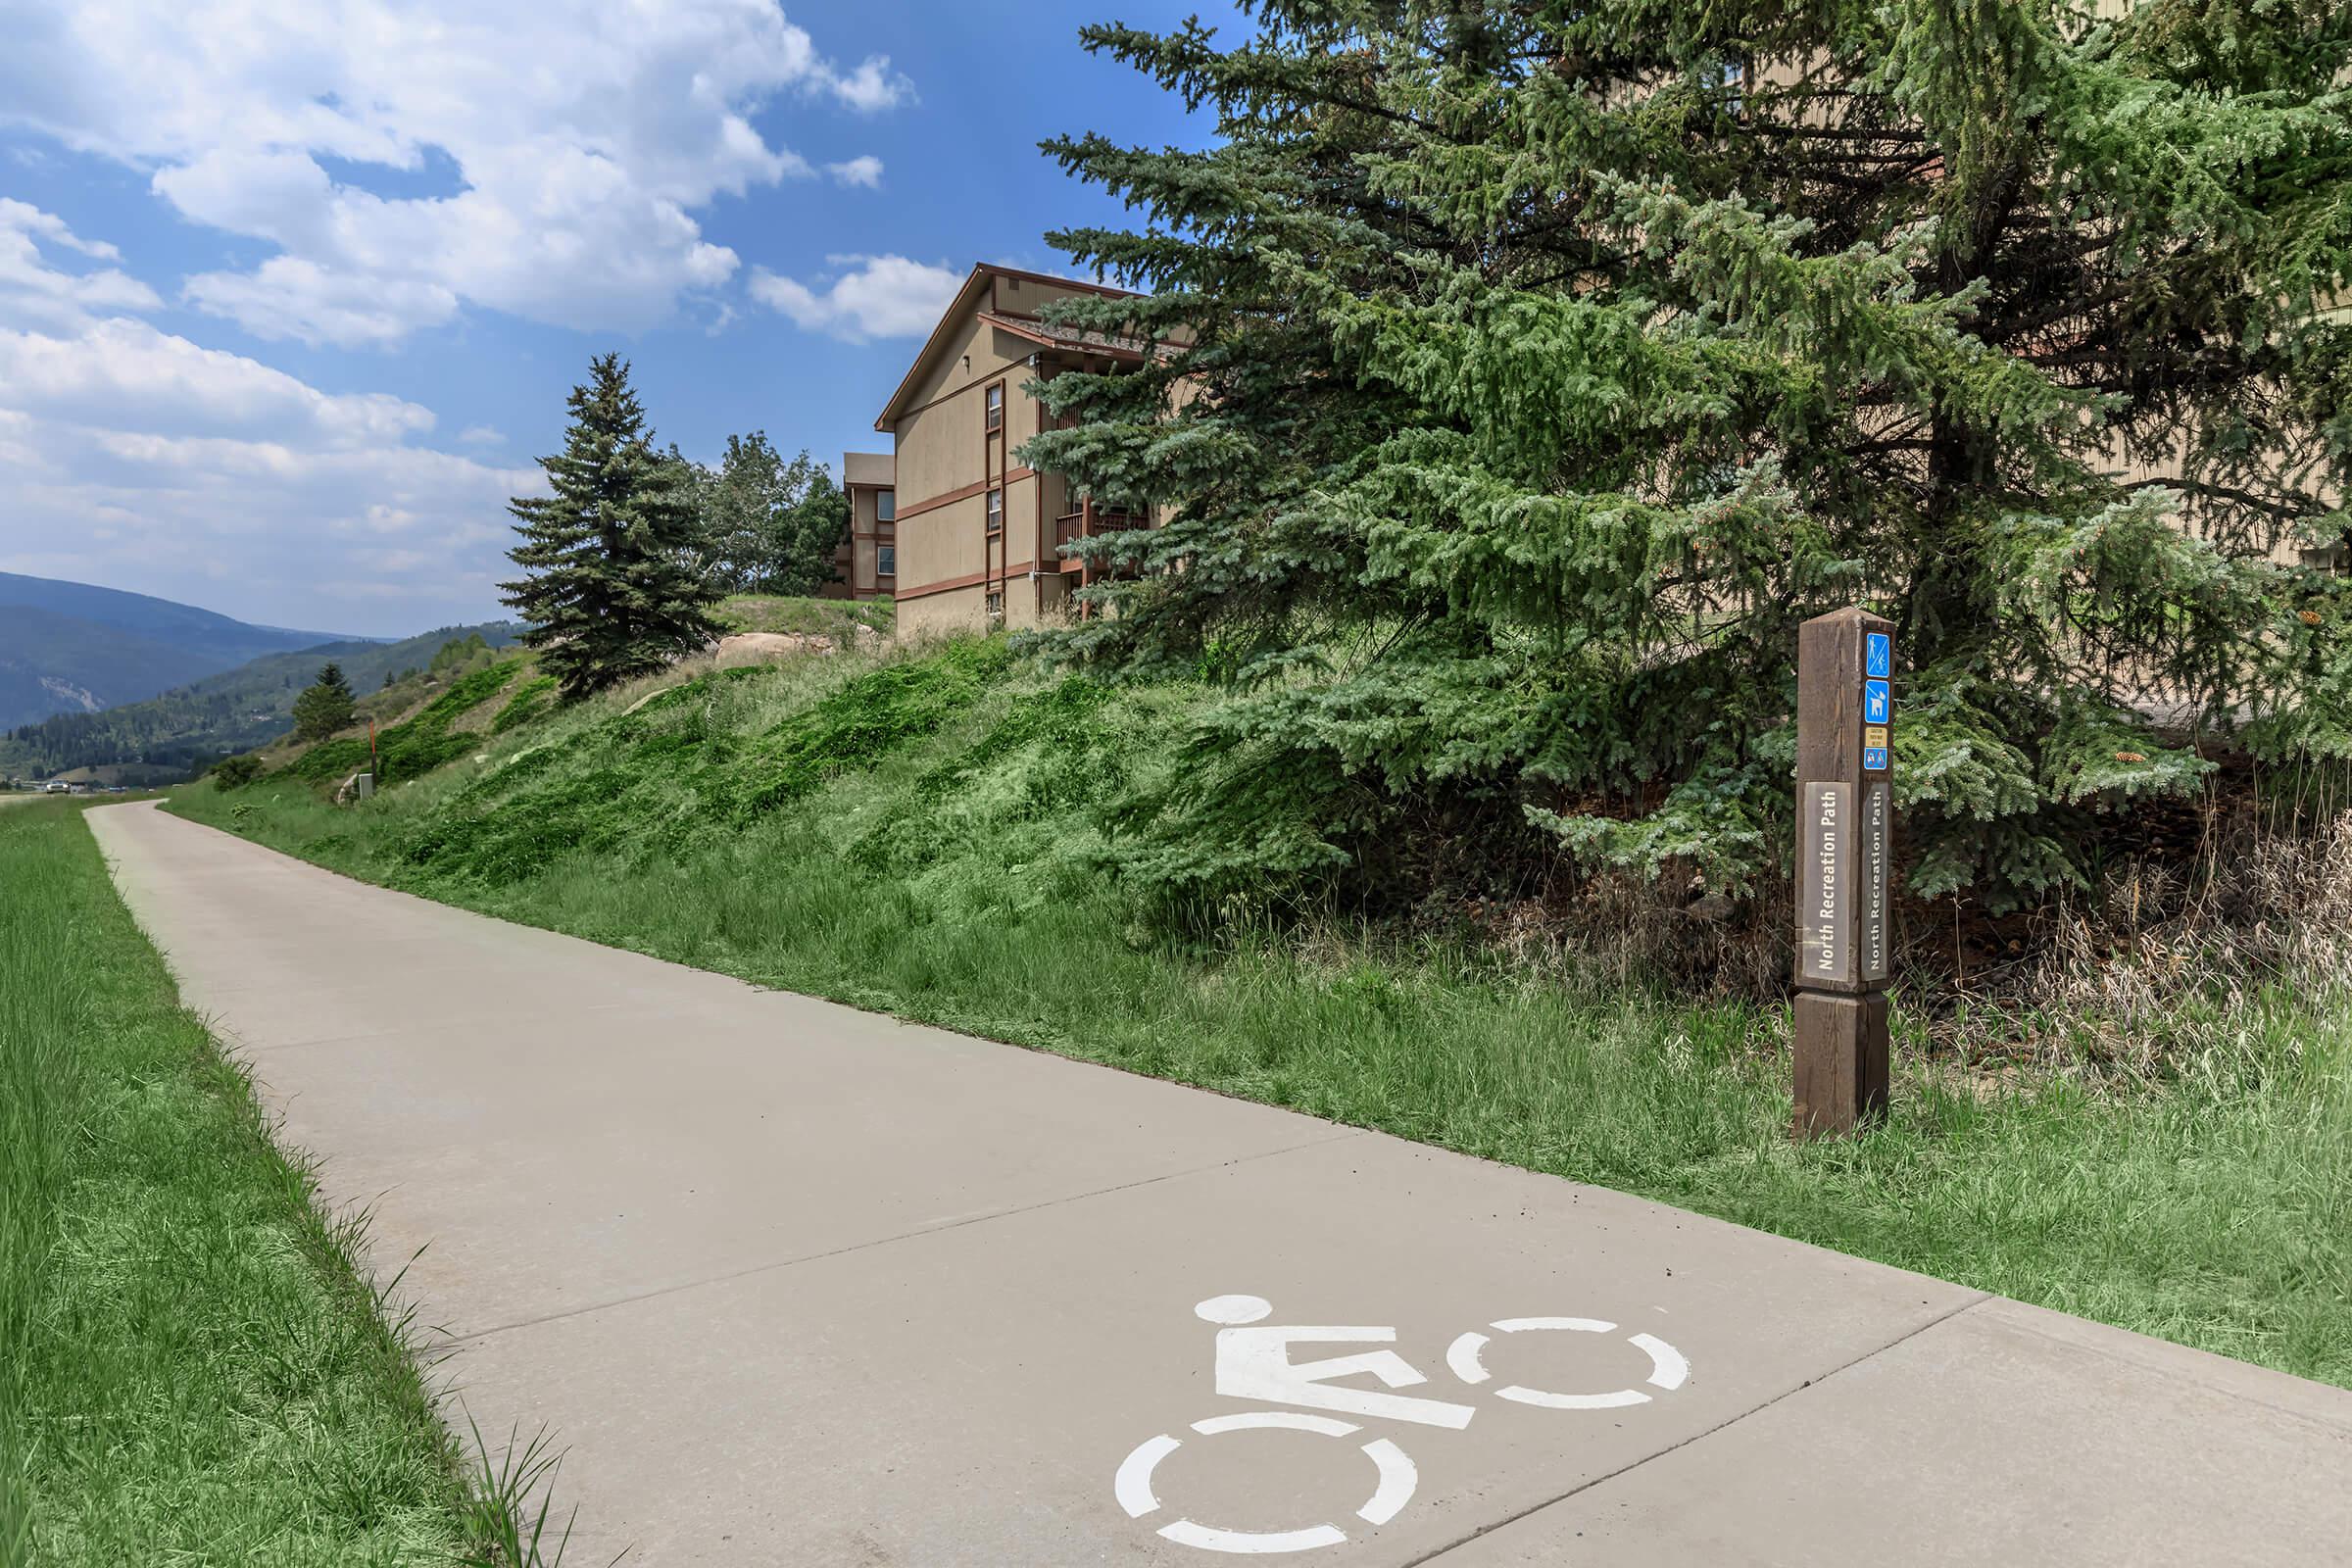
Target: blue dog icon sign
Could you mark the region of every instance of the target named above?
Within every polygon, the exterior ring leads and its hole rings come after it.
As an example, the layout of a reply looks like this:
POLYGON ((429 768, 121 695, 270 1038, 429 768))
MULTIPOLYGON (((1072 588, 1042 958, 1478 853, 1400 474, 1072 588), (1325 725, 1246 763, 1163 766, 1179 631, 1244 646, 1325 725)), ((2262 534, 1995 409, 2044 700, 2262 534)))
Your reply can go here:
POLYGON ((1891 639, 1888 633, 1873 632, 1866 634, 1866 677, 1885 679, 1891 676, 1891 639))
POLYGON ((1865 683, 1863 722, 1870 724, 1885 724, 1889 722, 1890 710, 1889 682, 1885 679, 1867 679, 1865 683))

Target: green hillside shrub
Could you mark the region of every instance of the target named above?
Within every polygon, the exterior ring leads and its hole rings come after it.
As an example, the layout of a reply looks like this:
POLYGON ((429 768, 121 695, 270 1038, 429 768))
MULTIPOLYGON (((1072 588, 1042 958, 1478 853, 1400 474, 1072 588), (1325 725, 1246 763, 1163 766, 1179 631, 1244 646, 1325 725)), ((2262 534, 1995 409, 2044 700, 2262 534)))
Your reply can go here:
POLYGON ((765 722, 774 672, 754 667, 714 671, 522 753, 485 772, 455 794, 449 808, 417 822, 401 851, 410 865, 496 886, 534 874, 573 849, 669 855, 719 832, 741 828, 806 798, 832 779, 867 770, 947 725, 1012 676, 1012 661, 1002 640, 957 642, 930 657, 886 662, 853 676, 813 702, 765 722))
MULTIPOLYGON (((409 721, 383 729, 376 737, 374 757, 380 783, 413 779, 464 755, 481 742, 477 734, 451 731, 457 720, 501 692, 520 667, 519 662, 508 662, 465 675, 409 721)), ((335 781, 370 766, 370 748, 367 738, 346 738, 312 747, 285 771, 315 784, 335 781)))
POLYGON ((1047 690, 1014 698, 1004 715, 972 745, 954 751, 892 795, 879 818, 851 848, 853 861, 874 871, 913 872, 954 852, 964 836, 981 829, 1000 833, 1010 823, 1068 817, 1117 797, 1133 773, 1130 742, 1138 727, 1122 723, 1110 689, 1090 678, 1070 675, 1047 690))
POLYGON ((960 642, 935 658, 890 663, 856 679, 804 712, 778 725, 749 749, 728 804, 737 815, 755 814, 800 798, 839 772, 865 767, 912 740, 931 734, 1006 672, 1010 657, 1001 639, 960 642))
POLYGON ((221 789, 238 789, 251 785, 264 775, 264 765, 258 758, 250 755, 240 755, 223 759, 209 770, 209 775, 221 789))
POLYGON ((541 716, 554 707, 558 682, 556 677, 542 673, 519 686, 494 718, 491 727, 493 734, 502 734, 541 716))

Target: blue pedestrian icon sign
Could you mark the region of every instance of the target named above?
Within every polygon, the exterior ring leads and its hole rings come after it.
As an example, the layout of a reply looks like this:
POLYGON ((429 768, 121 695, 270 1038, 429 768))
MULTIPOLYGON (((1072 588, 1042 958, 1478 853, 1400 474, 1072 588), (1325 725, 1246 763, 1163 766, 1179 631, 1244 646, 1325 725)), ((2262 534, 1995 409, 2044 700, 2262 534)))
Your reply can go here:
POLYGON ((1888 766, 1888 752, 1886 748, 1864 748, 1863 767, 1867 771, 1886 771, 1888 766))
POLYGON ((1885 679, 1869 679, 1865 682, 1863 722, 1873 724, 1889 723, 1890 711, 1889 682, 1885 679))
POLYGON ((1866 676, 1881 679, 1891 677, 1891 641, 1890 634, 1874 632, 1866 634, 1866 676))

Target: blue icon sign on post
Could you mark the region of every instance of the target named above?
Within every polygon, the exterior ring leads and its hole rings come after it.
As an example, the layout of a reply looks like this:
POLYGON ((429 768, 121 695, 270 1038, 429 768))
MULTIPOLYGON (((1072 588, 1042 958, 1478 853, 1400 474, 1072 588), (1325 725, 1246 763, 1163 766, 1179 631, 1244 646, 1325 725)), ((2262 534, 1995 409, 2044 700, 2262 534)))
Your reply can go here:
POLYGON ((1864 722, 1875 724, 1884 724, 1889 722, 1890 709, 1889 683, 1884 679, 1869 679, 1865 682, 1864 705, 1864 722))
POLYGON ((1865 676, 1882 679, 1891 677, 1891 634, 1874 632, 1866 634, 1865 676))
POLYGON ((1886 748, 1865 748, 1863 766, 1866 771, 1886 771, 1888 766, 1888 753, 1886 748))

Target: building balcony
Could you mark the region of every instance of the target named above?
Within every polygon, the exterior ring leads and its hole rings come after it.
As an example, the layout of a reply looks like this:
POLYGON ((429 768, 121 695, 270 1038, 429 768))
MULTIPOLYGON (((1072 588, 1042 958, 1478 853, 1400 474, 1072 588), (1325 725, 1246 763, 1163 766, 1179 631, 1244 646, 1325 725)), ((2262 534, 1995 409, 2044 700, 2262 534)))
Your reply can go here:
POLYGON ((1091 505, 1078 511, 1060 515, 1054 521, 1054 544, 1060 571, 1082 574, 1088 564, 1067 557, 1064 553, 1080 539, 1151 526, 1149 517, 1140 514, 1095 509, 1091 505))

